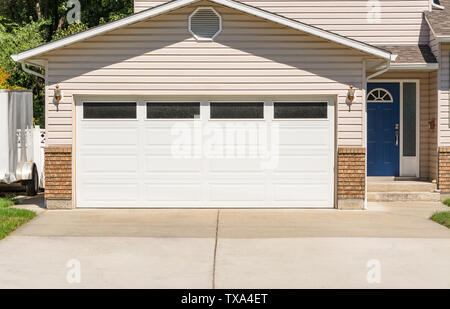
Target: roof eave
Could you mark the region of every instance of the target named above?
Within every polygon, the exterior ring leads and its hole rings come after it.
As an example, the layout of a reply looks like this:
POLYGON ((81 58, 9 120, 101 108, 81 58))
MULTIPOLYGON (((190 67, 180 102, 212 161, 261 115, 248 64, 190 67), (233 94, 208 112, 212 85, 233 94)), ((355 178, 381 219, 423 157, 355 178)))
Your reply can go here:
POLYGON ((450 36, 436 36, 436 40, 440 43, 446 43, 450 42, 450 36))
POLYGON ((394 70, 435 70, 439 69, 439 64, 437 63, 392 63, 391 65, 391 69, 394 70))
POLYGON ((48 43, 26 51, 11 56, 14 61, 19 62, 52 50, 58 49, 76 42, 82 41, 103 33, 115 30, 120 28, 140 21, 147 18, 153 17, 189 4, 200 0, 179 0, 177 1, 173 1, 128 17, 91 29, 53 42, 48 43))

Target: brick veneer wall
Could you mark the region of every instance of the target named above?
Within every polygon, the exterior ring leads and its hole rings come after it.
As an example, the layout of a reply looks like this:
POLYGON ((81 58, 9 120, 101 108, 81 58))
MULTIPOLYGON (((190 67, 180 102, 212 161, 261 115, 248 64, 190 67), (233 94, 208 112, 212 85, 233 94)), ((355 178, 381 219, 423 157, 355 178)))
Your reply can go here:
POLYGON ((71 147, 53 147, 55 146, 45 148, 45 200, 72 200, 72 151, 71 147))
POLYGON ((440 147, 439 150, 439 160, 438 164, 439 174, 438 183, 439 189, 441 193, 448 194, 450 193, 450 147, 440 147))
POLYGON ((365 164, 366 156, 366 149, 358 147, 340 147, 338 150, 338 182, 337 186, 338 208, 343 209, 361 209, 364 207, 366 174, 365 164))

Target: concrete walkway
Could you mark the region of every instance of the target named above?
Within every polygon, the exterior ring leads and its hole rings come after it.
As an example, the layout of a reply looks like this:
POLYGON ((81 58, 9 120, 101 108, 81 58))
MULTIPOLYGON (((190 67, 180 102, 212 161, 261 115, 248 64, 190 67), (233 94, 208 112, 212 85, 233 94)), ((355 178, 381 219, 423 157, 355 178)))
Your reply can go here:
MULTIPOLYGON (((449 210, 438 203, 407 203, 384 204, 370 203, 368 211, 300 210, 100 210, 43 211, 37 218, 0 242, 0 288, 301 288, 450 288, 450 230, 427 219, 435 210, 449 210), (68 283, 67 276, 72 279, 79 262, 80 283, 68 283), (370 278, 380 278, 380 283, 368 283, 368 272, 370 278)), ((32 202, 20 207, 33 208, 32 202)))

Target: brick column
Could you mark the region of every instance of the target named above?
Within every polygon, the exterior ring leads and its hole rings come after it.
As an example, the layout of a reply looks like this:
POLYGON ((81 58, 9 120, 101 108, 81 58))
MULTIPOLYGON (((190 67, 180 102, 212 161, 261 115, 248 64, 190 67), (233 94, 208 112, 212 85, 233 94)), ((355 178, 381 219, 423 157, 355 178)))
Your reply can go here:
POLYGON ((450 198, 450 147, 439 147, 438 154, 439 159, 438 160, 438 188, 440 191, 443 199, 450 198))
POLYGON ((364 208, 365 192, 366 170, 365 166, 366 154, 365 148, 355 147, 340 147, 338 150, 338 182, 337 189, 338 209, 356 210, 364 208))
POLYGON ((45 196, 47 209, 72 209, 72 150, 70 146, 56 147, 58 146, 53 146, 45 148, 45 196))

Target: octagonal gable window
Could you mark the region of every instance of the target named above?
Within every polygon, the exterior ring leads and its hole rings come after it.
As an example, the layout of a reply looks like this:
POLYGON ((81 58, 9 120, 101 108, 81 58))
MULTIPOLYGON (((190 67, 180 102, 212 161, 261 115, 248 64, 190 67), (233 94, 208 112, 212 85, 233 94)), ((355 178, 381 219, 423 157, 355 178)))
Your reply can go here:
POLYGON ((190 15, 189 20, 189 30, 194 36, 197 40, 212 40, 221 32, 222 28, 221 21, 221 17, 213 8, 209 7, 199 7, 190 15))

